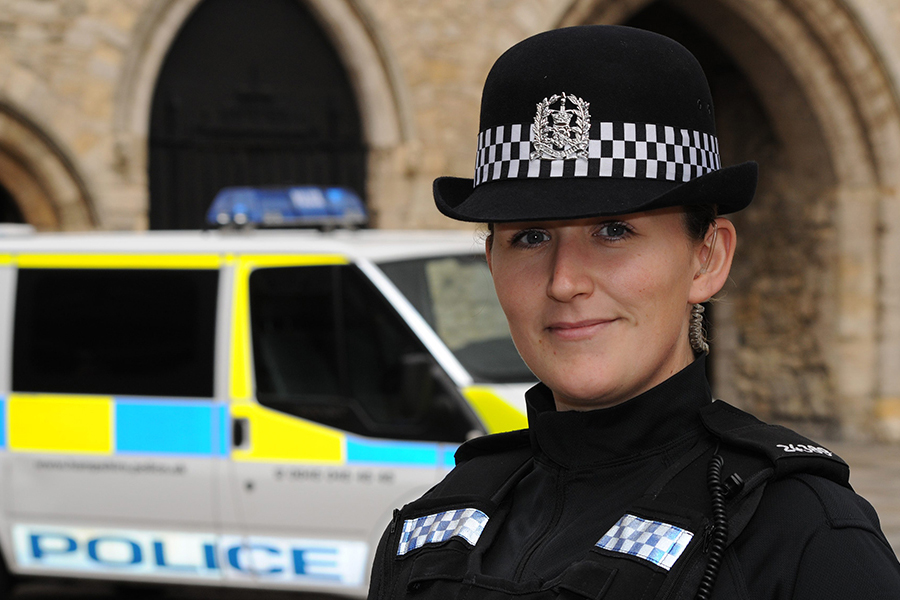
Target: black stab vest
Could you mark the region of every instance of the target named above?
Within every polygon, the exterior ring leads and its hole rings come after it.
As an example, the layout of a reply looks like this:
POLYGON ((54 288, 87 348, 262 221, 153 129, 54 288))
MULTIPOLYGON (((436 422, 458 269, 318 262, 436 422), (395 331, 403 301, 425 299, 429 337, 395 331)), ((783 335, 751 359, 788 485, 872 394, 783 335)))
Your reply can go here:
MULTIPOLYGON (((692 536, 675 559, 661 562, 598 545, 585 549, 584 555, 551 580, 517 582, 481 574, 480 563, 484 548, 477 542, 490 543, 490 528, 503 527, 502 501, 528 469, 533 458, 526 431, 497 435, 485 453, 465 449, 458 458, 461 462, 432 492, 398 510, 378 549, 382 558, 372 575, 376 598, 512 600, 589 599, 641 600, 694 598, 707 565, 710 535, 713 526, 710 495, 707 485, 708 462, 715 452, 724 458, 723 476, 728 522, 728 544, 736 540, 752 517, 769 482, 802 473, 822 477, 849 488, 849 468, 842 459, 814 442, 782 426, 769 425, 719 400, 699 410, 708 434, 652 482, 643 494, 624 513, 667 532, 687 532, 692 536), (487 524, 474 546, 465 535, 438 536, 402 553, 398 551, 406 529, 428 515, 455 514, 464 509, 475 509, 486 517, 487 524)), ((658 542, 647 533, 630 547, 643 549, 658 542)))

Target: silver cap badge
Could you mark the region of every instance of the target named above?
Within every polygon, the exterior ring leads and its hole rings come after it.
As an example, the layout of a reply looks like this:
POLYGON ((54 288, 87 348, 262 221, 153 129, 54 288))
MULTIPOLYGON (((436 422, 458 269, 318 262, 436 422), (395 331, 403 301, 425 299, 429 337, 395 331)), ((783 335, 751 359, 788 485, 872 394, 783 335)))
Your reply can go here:
POLYGON ((559 159, 588 158, 590 124, 589 103, 575 96, 563 93, 553 95, 537 104, 537 110, 532 127, 533 133, 532 150, 530 156, 531 160, 542 159, 559 159), (567 108, 567 101, 574 105, 574 108, 567 108))

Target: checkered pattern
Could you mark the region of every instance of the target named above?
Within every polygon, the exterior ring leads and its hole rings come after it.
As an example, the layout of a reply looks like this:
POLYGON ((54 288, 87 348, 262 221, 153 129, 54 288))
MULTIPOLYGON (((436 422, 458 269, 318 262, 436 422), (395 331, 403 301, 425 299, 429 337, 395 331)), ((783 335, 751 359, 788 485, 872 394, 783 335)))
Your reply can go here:
POLYGON ((603 122, 591 124, 588 158, 549 160, 545 159, 529 160, 534 135, 530 124, 517 124, 501 126, 479 133, 475 177, 475 186, 499 179, 597 177, 655 179, 685 182, 721 168, 716 137, 706 133, 660 125, 616 122, 603 122))
POLYGON ((428 543, 439 543, 447 540, 454 536, 459 536, 474 546, 477 542, 489 519, 487 515, 475 508, 465 508, 438 513, 404 521, 403 528, 398 548, 397 555, 403 555, 428 543))
POLYGON ((661 522, 645 520, 626 513, 595 545, 607 550, 626 554, 644 559, 668 571, 678 559, 692 539, 694 534, 678 527, 661 522))

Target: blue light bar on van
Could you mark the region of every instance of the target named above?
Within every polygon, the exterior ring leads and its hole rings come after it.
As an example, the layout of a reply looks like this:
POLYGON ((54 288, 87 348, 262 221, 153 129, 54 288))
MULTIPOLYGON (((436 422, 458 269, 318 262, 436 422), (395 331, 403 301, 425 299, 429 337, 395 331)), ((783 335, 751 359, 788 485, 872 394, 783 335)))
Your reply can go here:
POLYGON ((207 222, 211 225, 227 226, 300 227, 334 227, 353 228, 366 225, 368 217, 361 199, 352 191, 345 188, 332 187, 301 186, 274 188, 233 187, 224 188, 217 194, 207 214, 207 222))

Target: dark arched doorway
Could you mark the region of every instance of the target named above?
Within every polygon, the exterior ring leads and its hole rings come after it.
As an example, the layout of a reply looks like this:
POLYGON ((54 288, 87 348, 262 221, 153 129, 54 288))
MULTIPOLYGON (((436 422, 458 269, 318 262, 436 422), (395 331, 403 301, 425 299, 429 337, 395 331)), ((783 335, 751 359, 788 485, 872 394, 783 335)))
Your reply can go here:
POLYGON ((0 223, 25 223, 24 218, 15 200, 8 190, 2 185, 0 185, 0 223))
POLYGON ((312 16, 298 0, 206 0, 201 2, 185 23, 171 47, 159 74, 151 110, 149 162, 150 208, 149 220, 151 229, 201 228, 204 214, 218 190, 229 185, 269 185, 302 184, 343 185, 365 197, 366 158, 356 97, 339 57, 312 16))

